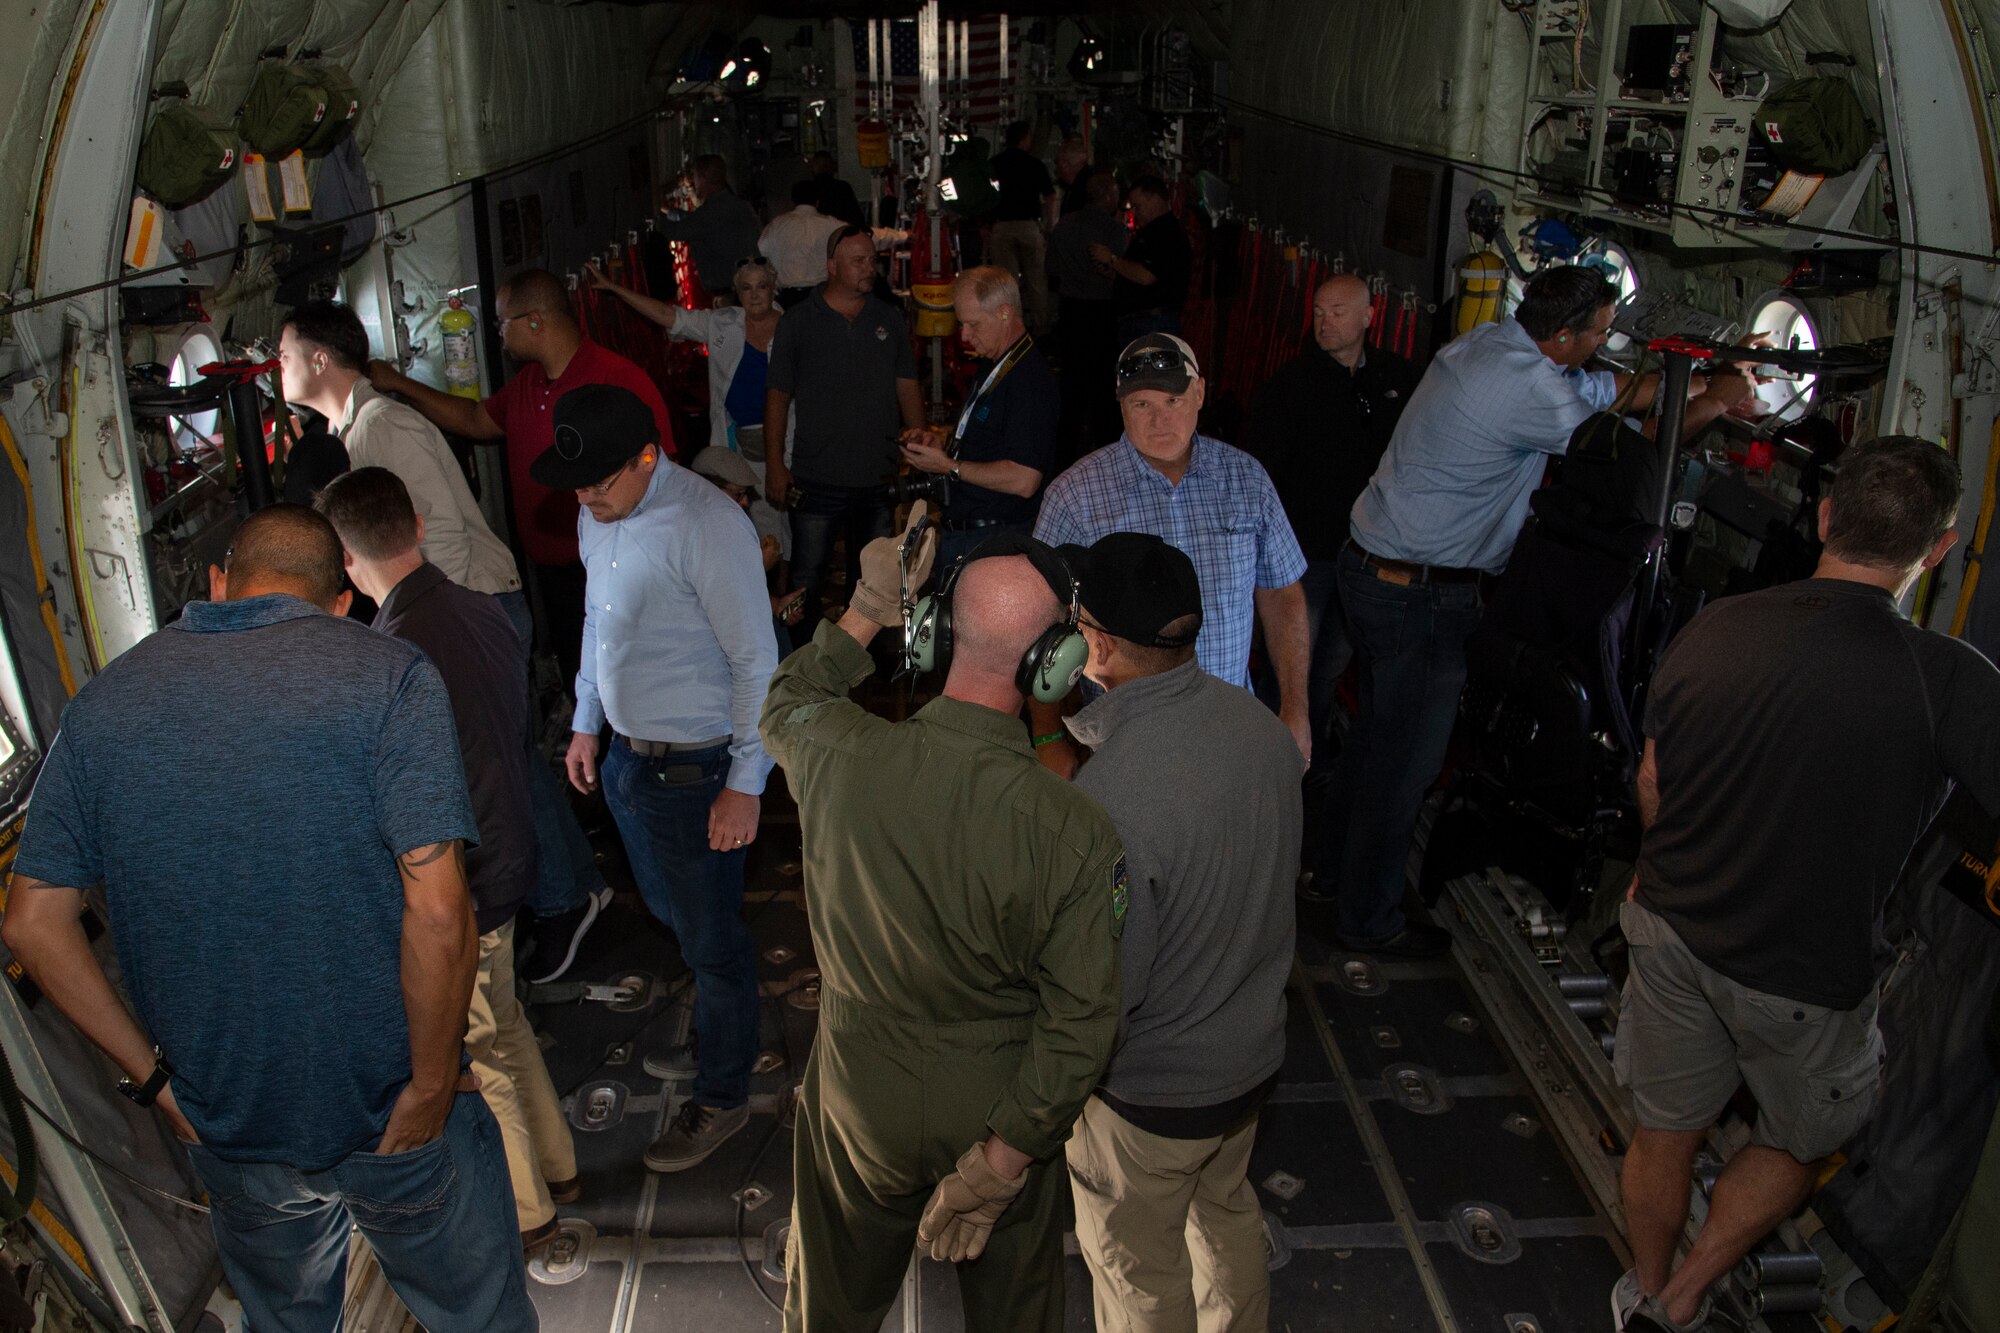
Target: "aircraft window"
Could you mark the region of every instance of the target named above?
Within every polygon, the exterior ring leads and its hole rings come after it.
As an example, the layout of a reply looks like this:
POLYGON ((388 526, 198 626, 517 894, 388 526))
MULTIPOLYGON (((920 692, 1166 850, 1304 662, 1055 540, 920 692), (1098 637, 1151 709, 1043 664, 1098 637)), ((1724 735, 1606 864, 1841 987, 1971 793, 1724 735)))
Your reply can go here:
POLYGON ((26 793, 27 779, 36 756, 17 720, 25 716, 25 697, 14 669, 14 657, 6 638, 5 626, 0 626, 0 812, 11 812, 26 793))
MULTIPOLYGON (((221 360, 220 349, 209 334, 198 332, 189 336, 183 343, 170 368, 169 382, 176 387, 200 380, 200 367, 221 360)), ((191 413, 183 418, 174 418, 174 435, 176 443, 184 453, 216 443, 219 412, 218 408, 191 413)))
MULTIPOLYGON (((1773 292, 1753 303, 1747 325, 1747 332, 1767 335, 1771 346, 1799 350, 1816 350, 1820 344, 1818 332, 1808 312, 1795 298, 1780 292, 1773 292)), ((1795 378, 1775 367, 1758 367, 1759 376, 1774 376, 1758 386, 1756 392, 1765 412, 1788 422, 1802 417, 1811 405, 1816 377, 1804 374, 1795 378)))
MULTIPOLYGON (((1628 252, 1615 242, 1603 242, 1598 252, 1580 261, 1605 270, 1607 278, 1617 286, 1621 303, 1632 298, 1640 289, 1640 278, 1628 252)), ((1525 281, 1510 274, 1506 281, 1505 315, 1510 316, 1518 309, 1525 292, 1525 281)), ((1622 351, 1630 342, 1629 335, 1614 333, 1607 338, 1605 348, 1612 352, 1622 351)))
MULTIPOLYGON (((1640 289, 1639 276, 1628 252, 1621 246, 1613 242, 1605 242, 1597 256, 1593 256, 1591 261, 1595 266, 1605 269, 1607 278, 1617 287, 1620 304, 1632 299, 1640 289)), ((1614 353, 1624 350, 1631 342, 1630 336, 1615 331, 1606 340, 1605 349, 1614 353)))

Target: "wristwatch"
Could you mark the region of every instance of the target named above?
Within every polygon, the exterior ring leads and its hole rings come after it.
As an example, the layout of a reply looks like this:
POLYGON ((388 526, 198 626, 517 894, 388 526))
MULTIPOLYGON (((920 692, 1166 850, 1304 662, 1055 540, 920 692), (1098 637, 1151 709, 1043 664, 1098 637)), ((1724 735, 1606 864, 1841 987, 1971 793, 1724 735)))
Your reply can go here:
POLYGON ((157 1045, 153 1051, 156 1061, 153 1071, 142 1085, 127 1077, 120 1077, 117 1086, 118 1092, 137 1105, 143 1107, 153 1106, 160 1092, 167 1084, 173 1075, 173 1070, 157 1045))
POLYGON ((955 462, 952 467, 948 475, 954 480, 962 480, 961 473, 961 465, 955 462))

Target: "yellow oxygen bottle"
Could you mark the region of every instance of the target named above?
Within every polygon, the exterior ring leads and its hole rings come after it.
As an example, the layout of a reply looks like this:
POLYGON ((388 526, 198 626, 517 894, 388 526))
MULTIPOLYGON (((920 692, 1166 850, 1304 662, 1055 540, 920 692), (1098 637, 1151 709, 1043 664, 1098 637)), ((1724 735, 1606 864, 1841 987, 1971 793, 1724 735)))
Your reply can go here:
POLYGON ((1503 316, 1506 285, 1506 274, 1504 262, 1490 250, 1482 250, 1466 258, 1459 270, 1459 295, 1455 333, 1464 333, 1482 323, 1497 323, 1503 316))

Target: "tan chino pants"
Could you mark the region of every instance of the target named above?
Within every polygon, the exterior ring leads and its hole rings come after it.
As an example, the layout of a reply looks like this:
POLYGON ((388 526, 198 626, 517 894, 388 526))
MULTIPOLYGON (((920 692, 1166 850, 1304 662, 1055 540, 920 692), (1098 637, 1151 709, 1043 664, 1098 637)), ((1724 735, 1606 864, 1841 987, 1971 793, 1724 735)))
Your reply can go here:
POLYGON ((547 1183, 568 1181, 578 1175, 573 1140, 536 1038, 516 995, 514 964, 514 922, 510 922, 481 936, 478 972, 470 1007, 466 1040, 482 1094, 499 1125, 505 1145, 521 1231, 532 1231, 557 1215, 547 1183))
POLYGON ((1096 1327, 1102 1333, 1264 1333, 1269 1323, 1269 1282, 1261 1209, 1246 1175, 1257 1123, 1254 1118, 1225 1136, 1196 1140, 1168 1139, 1139 1130, 1094 1095, 1087 1103, 1067 1148, 1079 1246, 1091 1273, 1096 1327))

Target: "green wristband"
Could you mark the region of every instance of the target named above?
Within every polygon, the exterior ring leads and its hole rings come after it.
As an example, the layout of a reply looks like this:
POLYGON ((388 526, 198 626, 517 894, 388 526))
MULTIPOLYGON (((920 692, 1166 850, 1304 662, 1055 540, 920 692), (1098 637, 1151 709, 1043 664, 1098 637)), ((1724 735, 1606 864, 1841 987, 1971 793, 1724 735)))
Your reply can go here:
POLYGON ((1033 738, 1033 747, 1038 748, 1067 738, 1065 732, 1059 732, 1033 738))

